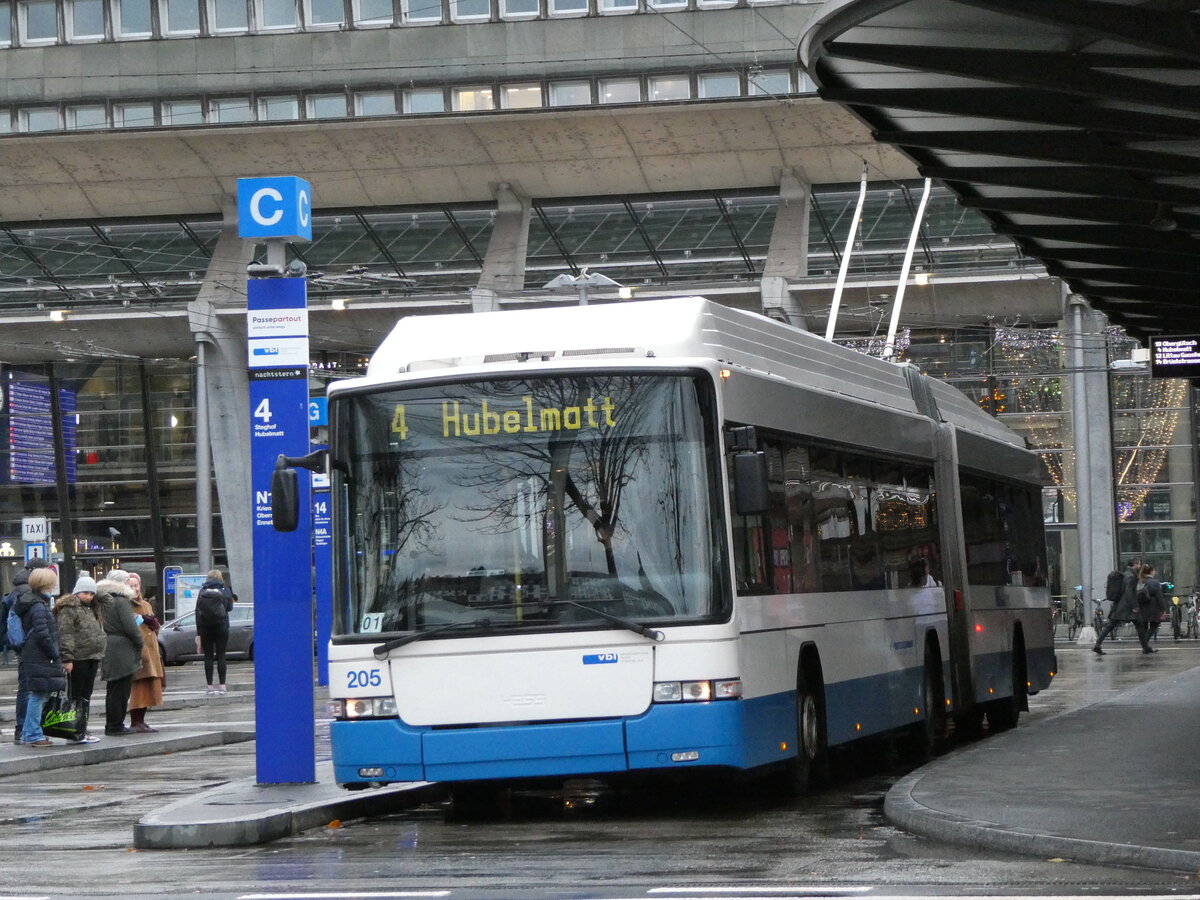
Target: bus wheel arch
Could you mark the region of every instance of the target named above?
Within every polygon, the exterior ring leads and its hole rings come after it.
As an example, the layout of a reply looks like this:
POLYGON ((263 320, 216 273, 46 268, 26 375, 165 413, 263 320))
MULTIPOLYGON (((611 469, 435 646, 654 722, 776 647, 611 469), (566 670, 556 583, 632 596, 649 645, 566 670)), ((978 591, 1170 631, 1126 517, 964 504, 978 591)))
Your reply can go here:
POLYGON ((796 731, 795 740, 796 755, 787 765, 789 787, 797 794, 805 793, 828 780, 828 759, 826 707, 823 677, 819 654, 815 645, 808 644, 801 648, 797 669, 795 716, 796 731))

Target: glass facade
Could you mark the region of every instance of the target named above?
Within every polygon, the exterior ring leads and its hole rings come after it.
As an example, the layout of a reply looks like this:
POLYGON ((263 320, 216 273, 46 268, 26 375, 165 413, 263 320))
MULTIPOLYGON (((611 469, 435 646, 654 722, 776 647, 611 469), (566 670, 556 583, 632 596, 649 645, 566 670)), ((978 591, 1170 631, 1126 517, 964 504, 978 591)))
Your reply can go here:
MULTIPOLYGON (((911 336, 905 358, 918 364, 924 371, 947 380, 1023 436, 1043 460, 1047 485, 1043 492, 1043 513, 1048 535, 1053 593, 1066 597, 1079 582, 1074 441, 1069 400, 1069 374, 1063 335, 1055 329, 997 327, 959 330, 911 336)), ((1175 585, 1175 594, 1188 594, 1198 585, 1195 435, 1195 400, 1186 380, 1156 379, 1141 371, 1109 370, 1114 485, 1114 514, 1119 560, 1140 558, 1154 565, 1161 579, 1175 585)), ((1135 343, 1117 329, 1108 330, 1108 361, 1128 360, 1135 343)))

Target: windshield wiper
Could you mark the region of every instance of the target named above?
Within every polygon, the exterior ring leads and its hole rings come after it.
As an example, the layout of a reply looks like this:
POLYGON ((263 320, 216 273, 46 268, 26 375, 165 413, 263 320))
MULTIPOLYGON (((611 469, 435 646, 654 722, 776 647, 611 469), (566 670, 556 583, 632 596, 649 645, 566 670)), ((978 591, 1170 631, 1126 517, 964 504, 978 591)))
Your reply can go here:
POLYGON ((656 642, 661 642, 665 636, 662 632, 631 620, 573 600, 558 599, 545 601, 543 605, 547 606, 568 605, 594 614, 599 617, 614 623, 634 633, 648 638, 656 642))
POLYGON ((449 623, 419 632, 413 632, 398 638, 387 641, 375 647, 373 651, 375 658, 379 660, 386 659, 390 651, 410 643, 425 639, 449 630, 461 628, 477 628, 483 632, 491 629, 492 623, 490 619, 483 618, 467 622, 459 622, 449 623))

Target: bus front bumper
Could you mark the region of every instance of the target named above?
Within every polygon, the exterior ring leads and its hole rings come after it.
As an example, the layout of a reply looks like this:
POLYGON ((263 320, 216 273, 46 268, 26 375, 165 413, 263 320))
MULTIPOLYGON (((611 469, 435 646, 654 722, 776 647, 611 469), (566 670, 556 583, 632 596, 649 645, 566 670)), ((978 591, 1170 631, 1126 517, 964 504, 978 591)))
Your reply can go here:
POLYGON ((331 741, 336 780, 341 784, 435 781, 443 782, 607 774, 656 769, 679 769, 697 767, 752 768, 790 757, 795 733, 793 694, 779 694, 756 699, 655 705, 640 716, 622 719, 459 728, 410 727, 397 718, 332 722, 331 741))

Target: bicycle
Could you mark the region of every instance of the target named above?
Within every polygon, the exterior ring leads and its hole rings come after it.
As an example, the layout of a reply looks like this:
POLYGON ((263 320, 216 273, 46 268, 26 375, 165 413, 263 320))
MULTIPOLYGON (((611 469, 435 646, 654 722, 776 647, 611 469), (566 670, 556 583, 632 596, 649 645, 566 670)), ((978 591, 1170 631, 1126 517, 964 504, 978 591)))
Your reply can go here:
POLYGON ((1068 640, 1073 641, 1078 633, 1082 628, 1084 623, 1084 605, 1081 597, 1078 593, 1073 596, 1073 601, 1068 622, 1068 640))

